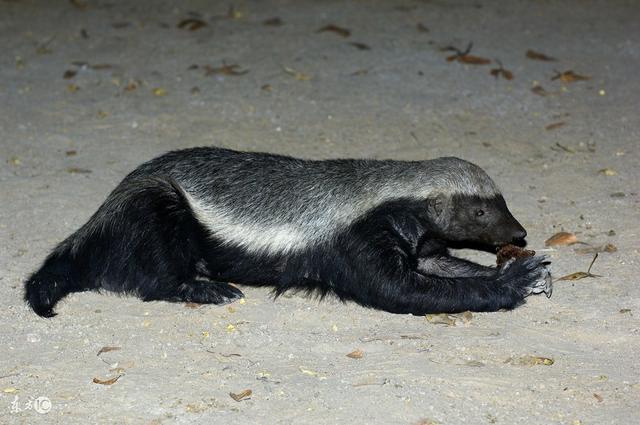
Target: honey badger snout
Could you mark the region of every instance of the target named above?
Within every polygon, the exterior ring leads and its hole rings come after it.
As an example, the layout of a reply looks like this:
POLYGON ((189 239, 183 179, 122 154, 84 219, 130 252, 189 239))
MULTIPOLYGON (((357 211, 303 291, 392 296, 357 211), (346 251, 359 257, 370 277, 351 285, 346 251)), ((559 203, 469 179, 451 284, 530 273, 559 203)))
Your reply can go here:
POLYGON ((497 246, 513 243, 520 244, 527 235, 525 228, 516 220, 509 210, 503 197, 499 193, 489 197, 483 196, 455 195, 449 199, 440 201, 440 204, 445 206, 440 214, 443 237, 452 241, 465 241, 497 246))
POLYGON ((511 221, 505 225, 505 229, 503 239, 503 241, 497 244, 501 244, 519 242, 525 239, 527 235, 526 229, 513 217, 511 215, 511 221))

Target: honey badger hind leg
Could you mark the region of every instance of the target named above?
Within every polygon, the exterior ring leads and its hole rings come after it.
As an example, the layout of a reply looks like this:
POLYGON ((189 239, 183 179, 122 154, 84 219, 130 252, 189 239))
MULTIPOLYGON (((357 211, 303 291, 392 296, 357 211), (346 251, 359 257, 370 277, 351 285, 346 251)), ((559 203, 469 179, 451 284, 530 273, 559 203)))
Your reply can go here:
POLYGON ((106 291, 134 295, 145 301, 193 302, 215 304, 225 304, 243 296, 239 290, 225 282, 216 282, 200 279, 198 268, 207 249, 206 232, 195 218, 183 191, 176 182, 168 178, 147 176, 123 181, 87 223, 58 246, 39 269, 25 281, 25 300, 37 314, 43 317, 53 317, 56 303, 70 293, 91 290, 106 291))

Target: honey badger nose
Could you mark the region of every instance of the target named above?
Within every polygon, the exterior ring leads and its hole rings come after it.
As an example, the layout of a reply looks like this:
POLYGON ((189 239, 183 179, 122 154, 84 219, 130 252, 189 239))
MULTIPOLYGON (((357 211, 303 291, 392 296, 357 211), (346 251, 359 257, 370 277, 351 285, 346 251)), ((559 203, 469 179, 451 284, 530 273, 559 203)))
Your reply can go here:
POLYGON ((519 240, 524 239, 527 235, 527 233, 525 229, 524 228, 520 228, 513 233, 513 240, 519 240))

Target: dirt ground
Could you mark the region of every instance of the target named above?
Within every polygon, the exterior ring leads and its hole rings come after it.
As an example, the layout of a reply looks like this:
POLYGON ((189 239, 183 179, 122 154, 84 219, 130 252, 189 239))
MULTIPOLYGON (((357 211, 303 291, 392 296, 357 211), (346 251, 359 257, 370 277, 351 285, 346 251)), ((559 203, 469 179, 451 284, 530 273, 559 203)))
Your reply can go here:
MULTIPOLYGON (((309 0, 225 2, 195 1, 2 1, 0 8, 0 324, 0 423, 267 424, 629 424, 636 423, 640 401, 640 243, 639 181, 640 103, 640 3, 632 1, 382 1, 318 2, 309 0), (186 306, 90 293, 72 295, 58 306, 59 316, 48 321, 37 317, 22 303, 22 280, 37 267, 51 248, 86 221, 122 177, 140 163, 169 149, 207 145, 290 154, 310 158, 349 157, 420 159, 456 155, 482 165, 502 188, 512 211, 528 230, 530 247, 549 256, 555 277, 586 270, 593 256, 573 251, 586 245, 546 249, 544 239, 563 229, 592 245, 613 243, 618 251, 600 254, 591 272, 602 277, 556 282, 552 299, 537 295, 516 311, 458 317, 454 325, 432 323, 424 317, 393 315, 327 299, 323 302, 293 294, 273 301, 267 289, 243 288, 247 301, 226 307, 186 306), (446 60, 448 45, 463 50, 473 41, 471 54, 493 60, 488 66, 446 60), (572 82, 553 76, 568 70, 591 79, 572 82), (489 75, 498 59, 515 78, 489 75), (528 48, 556 58, 554 62, 526 58, 528 48), (229 394, 251 389, 252 396, 237 403, 229 394), (317 31, 330 24, 350 30, 348 38, 336 31, 317 31), (554 364, 528 364, 529 355, 552 359, 554 364), (121 376, 112 386, 92 383, 121 376), (359 349, 364 355, 356 360, 345 355, 359 349), (120 348, 98 355, 102 347, 120 348)), ((461 254, 489 265, 495 260, 491 255, 468 251, 461 254)))

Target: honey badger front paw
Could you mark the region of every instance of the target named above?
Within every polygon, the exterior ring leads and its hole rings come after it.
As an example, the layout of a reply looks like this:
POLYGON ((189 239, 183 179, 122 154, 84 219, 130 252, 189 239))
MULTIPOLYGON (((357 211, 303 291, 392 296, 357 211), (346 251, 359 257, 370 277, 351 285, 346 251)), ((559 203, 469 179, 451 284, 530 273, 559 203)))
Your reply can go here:
POLYGON ((546 293, 547 297, 551 297, 553 287, 551 274, 548 267, 550 263, 544 256, 537 256, 535 257, 521 258, 508 260, 500 269, 498 279, 502 281, 505 285, 514 289, 524 297, 534 294, 546 293))

